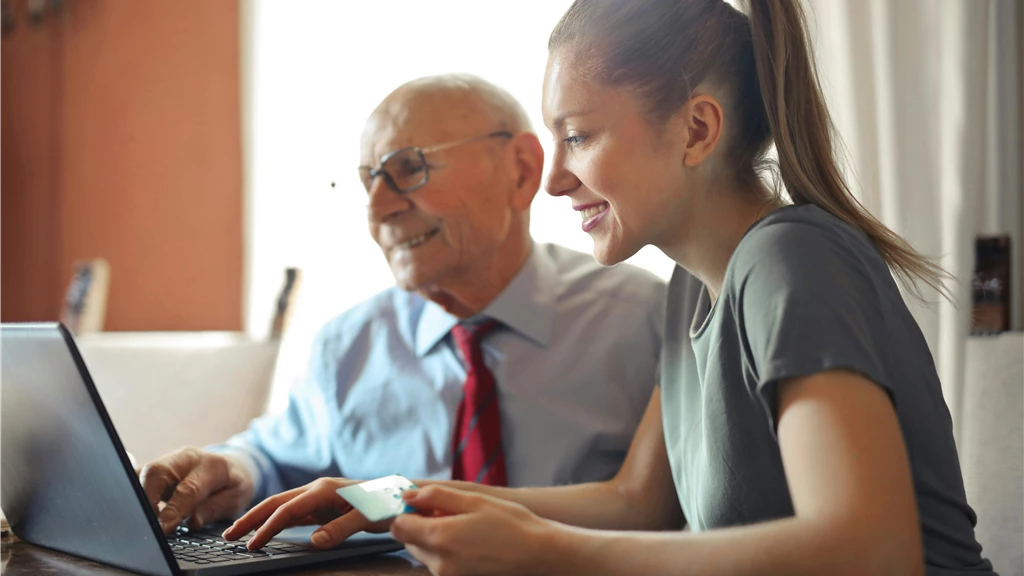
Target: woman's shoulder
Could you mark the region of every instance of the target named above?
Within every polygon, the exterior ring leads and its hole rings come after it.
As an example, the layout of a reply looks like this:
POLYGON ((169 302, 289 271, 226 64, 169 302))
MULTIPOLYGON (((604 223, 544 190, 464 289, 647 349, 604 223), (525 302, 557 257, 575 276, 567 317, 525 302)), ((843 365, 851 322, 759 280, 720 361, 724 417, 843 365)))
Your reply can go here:
POLYGON ((829 287, 855 287, 873 292, 892 283, 891 273, 881 254, 864 232, 815 205, 786 206, 773 212, 751 227, 735 250, 727 269, 724 291, 745 292, 765 296, 778 291, 819 294, 829 287))
POLYGON ((785 269, 812 269, 819 266, 840 263, 857 267, 867 266, 875 271, 887 269, 881 255, 865 233, 836 216, 814 205, 790 205, 774 211, 753 225, 738 245, 729 266, 747 273, 752 268, 781 267, 785 269))

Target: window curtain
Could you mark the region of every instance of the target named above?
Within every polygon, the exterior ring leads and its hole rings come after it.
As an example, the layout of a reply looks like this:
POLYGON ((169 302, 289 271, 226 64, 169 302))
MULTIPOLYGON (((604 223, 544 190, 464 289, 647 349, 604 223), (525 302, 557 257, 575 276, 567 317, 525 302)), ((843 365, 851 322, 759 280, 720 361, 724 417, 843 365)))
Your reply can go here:
POLYGON ((965 388, 964 357, 970 325, 974 240, 977 235, 1010 234, 1012 249, 1013 327, 1021 329, 1021 267, 1022 186, 1021 5, 1015 0, 808 0, 807 5, 823 88, 839 133, 844 140, 849 181, 863 205, 925 255, 935 259, 956 278, 954 303, 946 302, 936 291, 923 287, 925 303, 906 298, 932 351, 956 428, 965 388))

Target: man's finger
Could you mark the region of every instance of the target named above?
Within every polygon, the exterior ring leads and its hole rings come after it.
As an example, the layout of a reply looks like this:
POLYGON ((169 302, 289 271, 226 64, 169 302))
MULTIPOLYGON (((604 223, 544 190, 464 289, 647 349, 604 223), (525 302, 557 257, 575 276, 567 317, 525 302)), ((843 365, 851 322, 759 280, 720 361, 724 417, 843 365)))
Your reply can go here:
POLYGON ((189 525, 193 530, 205 525, 230 516, 237 512, 239 493, 237 489, 229 488, 213 493, 199 504, 192 513, 189 525))
POLYGON ((190 473, 176 485, 174 493, 158 516, 161 526, 165 533, 170 533, 187 516, 195 509, 197 505, 207 497, 213 488, 197 469, 190 473))
POLYGON ((170 469, 165 464, 152 464, 144 467, 140 474, 140 479, 143 489, 152 508, 155 512, 159 513, 158 505, 167 489, 175 480, 171 475, 170 469))
POLYGON ((199 462, 199 450, 186 448, 164 456, 153 462, 144 466, 138 471, 143 488, 151 505, 155 512, 159 513, 158 503, 173 494, 173 489, 178 482, 192 472, 199 462))
POLYGON ((485 496, 439 485, 432 485, 418 490, 410 490, 403 493, 403 498, 407 504, 419 510, 440 512, 445 515, 452 515, 477 511, 485 501, 485 496))

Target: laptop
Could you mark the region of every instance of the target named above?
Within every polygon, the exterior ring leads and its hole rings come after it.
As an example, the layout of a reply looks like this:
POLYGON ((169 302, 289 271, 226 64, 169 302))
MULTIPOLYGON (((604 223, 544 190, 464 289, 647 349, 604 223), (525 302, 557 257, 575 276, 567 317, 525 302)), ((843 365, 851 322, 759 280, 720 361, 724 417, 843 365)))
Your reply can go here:
MULTIPOLYGON (((308 531, 292 538, 276 539, 259 551, 249 553, 240 542, 223 542, 217 528, 192 532, 180 527, 175 535, 165 537, 69 331, 62 324, 1 324, 0 332, 0 503, 13 531, 20 539, 37 545, 128 570, 156 576, 191 574, 207 576, 245 574, 399 550, 403 546, 386 534, 358 534, 333 550, 315 551, 308 548, 308 531)), ((139 408, 158 410, 159 406, 139 408)))

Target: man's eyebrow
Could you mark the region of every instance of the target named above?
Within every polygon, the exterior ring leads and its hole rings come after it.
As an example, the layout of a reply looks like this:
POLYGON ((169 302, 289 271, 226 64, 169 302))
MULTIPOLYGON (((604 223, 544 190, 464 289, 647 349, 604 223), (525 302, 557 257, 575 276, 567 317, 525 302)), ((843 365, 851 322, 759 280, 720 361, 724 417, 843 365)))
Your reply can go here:
POLYGON ((579 116, 584 116, 589 114, 593 111, 585 108, 584 110, 577 110, 571 111, 558 115, 553 121, 552 125, 555 130, 560 130, 568 118, 579 116))

